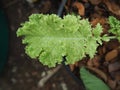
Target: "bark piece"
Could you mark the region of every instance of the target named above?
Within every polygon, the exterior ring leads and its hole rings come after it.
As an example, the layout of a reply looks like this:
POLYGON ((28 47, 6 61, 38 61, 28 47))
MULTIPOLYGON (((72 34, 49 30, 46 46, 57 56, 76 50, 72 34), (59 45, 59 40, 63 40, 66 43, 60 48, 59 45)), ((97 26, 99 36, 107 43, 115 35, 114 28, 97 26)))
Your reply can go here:
POLYGON ((77 1, 73 3, 73 7, 77 8, 78 9, 78 13, 80 16, 84 16, 85 14, 85 8, 83 4, 79 2, 77 2, 77 1))
POLYGON ((119 50, 115 49, 111 51, 106 54, 105 59, 106 61, 110 61, 114 59, 118 56, 118 51, 119 50))

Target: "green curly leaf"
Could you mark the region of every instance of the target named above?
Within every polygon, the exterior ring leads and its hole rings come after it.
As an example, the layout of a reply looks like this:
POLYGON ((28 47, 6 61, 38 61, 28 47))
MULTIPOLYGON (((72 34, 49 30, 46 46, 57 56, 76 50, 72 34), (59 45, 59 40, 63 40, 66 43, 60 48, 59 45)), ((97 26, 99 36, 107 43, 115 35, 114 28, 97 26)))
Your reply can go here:
POLYGON ((108 20, 109 20, 110 28, 109 32, 115 35, 118 40, 120 41, 120 20, 117 20, 115 17, 111 16, 110 16, 108 20))
POLYGON ((25 49, 27 54, 32 58, 38 58, 41 63, 50 67, 54 67, 56 64, 60 64, 62 61, 62 57, 65 56, 66 56, 66 64, 72 64, 86 56, 87 53, 92 59, 96 52, 96 49, 101 41, 100 32, 101 34, 102 29, 100 25, 98 25, 94 28, 92 28, 88 20, 86 19, 82 19, 81 21, 79 16, 69 15, 64 16, 64 18, 63 19, 54 14, 50 15, 36 14, 34 14, 29 17, 29 21, 28 21, 21 25, 23 26, 19 28, 17 32, 17 36, 23 36, 23 44, 26 44, 26 48, 25 49), (98 30, 97 31, 97 27, 100 31, 99 30, 98 34, 96 34, 98 30), (95 33, 92 33, 93 32, 95 33))

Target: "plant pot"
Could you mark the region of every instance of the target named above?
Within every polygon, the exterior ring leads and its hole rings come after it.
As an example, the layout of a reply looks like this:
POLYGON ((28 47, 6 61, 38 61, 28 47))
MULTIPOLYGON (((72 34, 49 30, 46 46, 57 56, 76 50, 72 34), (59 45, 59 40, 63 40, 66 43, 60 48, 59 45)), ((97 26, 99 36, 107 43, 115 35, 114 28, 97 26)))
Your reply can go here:
POLYGON ((0 36, 0 43, 1 41, 0 48, 0 74, 1 74, 4 68, 7 61, 8 51, 8 26, 7 22, 4 11, 0 8, 0 27, 1 31, 0 36))

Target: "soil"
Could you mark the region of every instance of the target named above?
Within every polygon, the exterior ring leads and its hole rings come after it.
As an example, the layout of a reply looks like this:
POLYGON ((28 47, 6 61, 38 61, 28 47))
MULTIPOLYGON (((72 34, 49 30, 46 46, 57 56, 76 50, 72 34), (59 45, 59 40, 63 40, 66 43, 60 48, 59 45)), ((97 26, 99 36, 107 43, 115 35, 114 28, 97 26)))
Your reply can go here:
POLYGON ((58 7, 60 3, 60 0, 56 1, 54 0, 48 1, 50 0, 39 0, 39 2, 32 4, 28 3, 27 0, 2 0, 2 6, 6 14, 7 19, 8 17, 9 29, 9 50, 8 61, 6 65, 5 64, 5 69, 1 76, 0 77, 0 90, 80 90, 81 88, 81 86, 67 73, 65 68, 63 66, 42 86, 44 87, 38 87, 38 85, 39 81, 47 75, 47 71, 51 70, 44 66, 36 60, 33 60, 28 57, 24 52, 24 45, 21 44, 21 39, 16 37, 16 32, 21 23, 28 19, 28 16, 32 14, 33 13, 57 13, 58 7))
MULTIPOLYGON (((28 57, 24 52, 24 45, 21 44, 21 38, 17 38, 16 36, 16 32, 21 23, 29 19, 27 17, 33 13, 45 13, 43 14, 50 13, 57 13, 61 0, 56 0, 58 1, 52 0, 12 0, 14 1, 6 0, 2 0, 2 5, 5 11, 8 18, 9 28, 10 26, 9 33, 9 37, 10 35, 9 42, 9 51, 8 62, 2 75, 0 78, 0 90, 17 90, 15 89, 22 90, 20 89, 27 90, 81 90, 82 88, 80 84, 78 83, 68 74, 63 66, 42 86, 44 87, 40 87, 38 84, 41 79, 45 78, 45 75, 46 77, 48 71, 51 70, 44 66, 36 60, 33 60, 28 57), (29 2, 32 1, 34 2, 29 2)), ((113 40, 108 43, 105 43, 101 46, 97 48, 98 52, 92 61, 87 58, 86 58, 80 62, 70 66, 71 70, 75 73, 80 66, 81 68, 81 64, 87 66, 88 69, 95 73, 99 74, 104 81, 108 81, 105 83, 108 83, 112 89, 113 90, 120 90, 120 62, 120 56, 119 58, 120 52, 119 47, 120 43, 117 40, 113 40), (102 76, 104 72, 98 72, 101 70, 105 72, 106 72, 107 76, 106 75, 102 76)), ((84 0, 68 0, 67 3, 64 8, 63 14, 69 13, 73 13, 73 12, 79 15, 83 18, 88 18, 91 23, 93 27, 98 23, 99 23, 104 27, 102 35, 108 33, 109 26, 106 19, 110 16, 114 16, 118 19, 120 19, 120 1, 114 0, 84 0)))

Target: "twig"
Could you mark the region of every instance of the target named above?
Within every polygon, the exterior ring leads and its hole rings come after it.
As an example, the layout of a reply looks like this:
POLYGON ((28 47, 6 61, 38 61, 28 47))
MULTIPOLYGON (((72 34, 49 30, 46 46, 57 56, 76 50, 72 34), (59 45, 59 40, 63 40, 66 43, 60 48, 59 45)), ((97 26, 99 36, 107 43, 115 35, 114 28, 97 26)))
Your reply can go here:
POLYGON ((44 86, 45 83, 58 71, 62 66, 63 65, 59 65, 59 66, 53 69, 54 70, 47 71, 47 75, 41 79, 38 83, 38 86, 39 88, 44 86))

